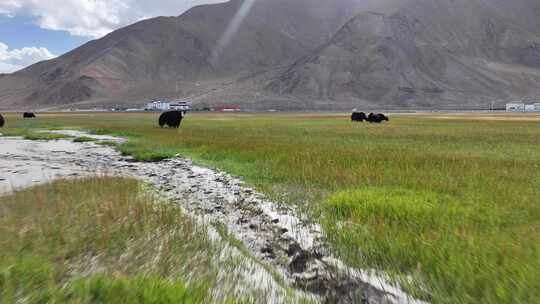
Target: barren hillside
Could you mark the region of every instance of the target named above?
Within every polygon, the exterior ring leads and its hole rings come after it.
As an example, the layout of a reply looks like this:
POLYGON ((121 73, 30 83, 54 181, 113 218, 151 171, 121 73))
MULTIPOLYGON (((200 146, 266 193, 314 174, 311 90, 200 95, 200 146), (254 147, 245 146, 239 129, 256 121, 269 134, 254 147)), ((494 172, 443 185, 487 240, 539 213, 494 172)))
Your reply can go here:
POLYGON ((467 0, 446 1, 426 0, 331 0, 233 0, 226 3, 196 7, 177 17, 159 17, 143 21, 118 30, 102 38, 88 43, 60 57, 36 64, 12 74, 0 76, 0 108, 21 109, 35 109, 142 103, 151 98, 189 98, 197 105, 236 103, 249 108, 314 109, 347 109, 356 105, 391 106, 446 106, 454 104, 480 104, 492 99, 540 95, 540 22, 538 16, 540 5, 537 1, 467 0))

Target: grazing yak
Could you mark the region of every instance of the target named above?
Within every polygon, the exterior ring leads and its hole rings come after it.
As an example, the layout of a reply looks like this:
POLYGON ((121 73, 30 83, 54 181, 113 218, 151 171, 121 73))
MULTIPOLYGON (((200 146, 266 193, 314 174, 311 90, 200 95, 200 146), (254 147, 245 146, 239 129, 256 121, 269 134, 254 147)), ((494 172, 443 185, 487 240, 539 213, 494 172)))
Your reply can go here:
POLYGON ((24 112, 23 114, 23 118, 36 118, 36 115, 34 113, 30 112, 24 112))
POLYGON ((5 123, 5 121, 2 115, 0 113, 0 127, 3 127, 5 123))
POLYGON ((383 121, 389 121, 389 118, 383 114, 376 114, 370 113, 367 118, 366 120, 371 123, 380 123, 383 121))
POLYGON ((185 115, 184 111, 173 110, 175 111, 169 111, 162 113, 160 117, 159 118, 159 126, 162 127, 165 125, 172 128, 179 128, 180 125, 182 120, 185 115))
POLYGON ((362 121, 367 120, 367 117, 365 113, 363 112, 353 112, 351 116, 351 121, 356 122, 364 122, 362 121))

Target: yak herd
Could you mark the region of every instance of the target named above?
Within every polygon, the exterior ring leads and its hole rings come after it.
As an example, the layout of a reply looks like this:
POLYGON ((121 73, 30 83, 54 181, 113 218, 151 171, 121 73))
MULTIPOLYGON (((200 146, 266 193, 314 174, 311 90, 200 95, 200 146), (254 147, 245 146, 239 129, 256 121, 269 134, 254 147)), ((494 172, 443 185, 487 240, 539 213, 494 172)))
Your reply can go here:
POLYGON ((384 121, 389 121, 389 119, 386 115, 382 114, 377 114, 371 113, 367 115, 363 112, 353 112, 351 116, 351 121, 356 122, 361 122, 366 121, 372 123, 380 123, 384 121))
MULTIPOLYGON (((182 120, 185 116, 187 112, 175 110, 173 111, 169 111, 162 113, 159 119, 159 126, 163 127, 166 125, 171 128, 179 128, 182 120)), ((361 122, 366 121, 372 123, 380 123, 384 121, 389 121, 389 118, 385 115, 380 113, 378 114, 371 113, 367 115, 363 112, 353 112, 351 116, 351 121, 356 122, 361 122)))
MULTIPOLYGON (((23 118, 36 118, 36 115, 34 113, 30 112, 24 112, 23 114, 23 118)), ((0 127, 3 127, 5 125, 6 121, 4 117, 0 114, 0 127)))
MULTIPOLYGON (((168 111, 161 114, 158 122, 160 127, 166 126, 172 128, 179 128, 182 120, 185 117, 186 113, 185 111, 173 110, 175 111, 168 111)), ((353 112, 351 116, 351 121, 356 122, 361 122, 366 121, 372 123, 380 123, 384 121, 389 121, 389 118, 383 114, 377 114, 371 113, 367 115, 363 112, 353 112)), ((31 112, 23 112, 23 118, 34 118, 37 116, 31 112)), ((0 113, 0 127, 3 127, 5 123, 4 117, 0 113)))

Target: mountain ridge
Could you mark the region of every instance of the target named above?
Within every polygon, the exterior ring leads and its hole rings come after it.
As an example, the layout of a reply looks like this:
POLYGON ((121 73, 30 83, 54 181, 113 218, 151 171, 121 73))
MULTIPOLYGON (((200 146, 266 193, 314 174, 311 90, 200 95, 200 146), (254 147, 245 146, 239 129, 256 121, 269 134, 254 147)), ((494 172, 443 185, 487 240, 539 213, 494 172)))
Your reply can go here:
MULTIPOLYGON (((399 13, 389 16, 375 12, 365 12, 351 19, 329 42, 295 63, 277 80, 266 88, 280 95, 301 96, 306 99, 331 100, 335 103, 343 103, 343 107, 358 105, 373 106, 380 104, 399 108, 432 106, 434 101, 443 102, 443 106, 459 106, 466 102, 472 105, 485 106, 488 101, 532 94, 540 97, 540 71, 536 69, 540 58, 533 48, 532 57, 526 47, 524 55, 516 51, 512 43, 503 42, 502 51, 496 54, 488 54, 483 49, 483 45, 470 45, 462 35, 453 40, 433 33, 433 24, 422 22, 413 14, 403 10, 399 13)), ((499 20, 498 24, 510 31, 519 32, 511 23, 499 20)), ((540 41, 540 37, 536 35, 529 36, 520 32, 519 36, 523 40, 540 41)), ((499 45, 489 45, 488 50, 498 50, 499 45)))
POLYGON ((215 57, 216 50, 223 41, 223 34, 242 6, 253 0, 233 0, 229 2, 197 6, 176 17, 158 17, 141 21, 113 32, 54 59, 38 63, 12 74, 0 75, 0 108, 58 108, 76 106, 105 106, 140 103, 153 98, 189 98, 199 107, 233 102, 252 109, 278 108, 283 109, 347 109, 357 105, 395 107, 437 107, 461 104, 479 105, 493 99, 518 97, 528 94, 540 94, 538 72, 540 68, 540 22, 533 15, 540 7, 534 0, 518 0, 511 3, 500 0, 458 0, 444 3, 434 0, 338 0, 329 2, 316 0, 255 0, 237 32, 215 57))

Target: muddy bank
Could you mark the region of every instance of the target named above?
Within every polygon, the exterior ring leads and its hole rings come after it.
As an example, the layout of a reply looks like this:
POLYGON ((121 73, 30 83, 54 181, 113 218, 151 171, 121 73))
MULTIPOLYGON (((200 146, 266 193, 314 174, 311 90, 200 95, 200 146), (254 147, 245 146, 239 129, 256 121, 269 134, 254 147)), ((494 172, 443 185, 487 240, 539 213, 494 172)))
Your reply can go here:
MULTIPOLYGON (((418 303, 389 282, 382 274, 348 268, 325 249, 323 234, 320 226, 307 223, 294 208, 280 206, 268 200, 261 194, 243 185, 241 180, 226 173, 197 166, 189 160, 178 158, 152 163, 135 162, 132 158, 122 156, 112 148, 94 143, 76 143, 66 140, 33 142, 11 137, 0 137, 0 147, 10 147, 0 152, 0 183, 10 189, 0 188, 0 193, 48 181, 54 178, 109 174, 135 177, 147 181, 172 201, 178 203, 189 213, 208 224, 225 226, 233 238, 240 240, 253 258, 248 263, 254 272, 245 274, 247 284, 262 284, 261 289, 266 289, 269 302, 281 302, 284 298, 274 289, 281 289, 273 278, 273 272, 282 277, 286 285, 319 301, 329 303, 418 303), (272 266, 270 271, 262 265, 272 266)), ((73 136, 89 136, 81 133, 54 131, 73 136)))
POLYGON ((197 166, 188 160, 177 158, 155 163, 129 164, 127 167, 134 175, 145 178, 165 193, 171 200, 182 204, 184 208, 193 213, 204 217, 207 222, 224 224, 236 239, 241 240, 254 256, 270 265, 284 277, 289 285, 317 296, 325 303, 358 303, 363 301, 367 303, 419 303, 391 284, 383 275, 374 272, 360 271, 349 268, 331 255, 325 248, 322 230, 320 226, 307 223, 296 211, 289 207, 278 206, 250 188, 244 187, 241 180, 225 173, 197 166))
POLYGON ((91 143, 76 143, 70 140, 40 141, 31 141, 16 137, 0 137, 0 195, 35 185, 45 183, 52 180, 62 178, 84 177, 99 174, 106 174, 110 175, 121 174, 121 172, 109 166, 110 162, 116 160, 120 155, 108 147, 91 143))

